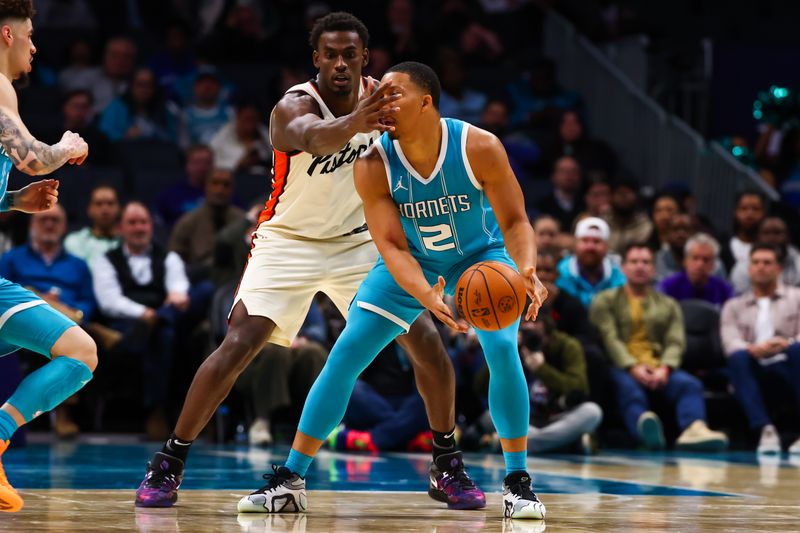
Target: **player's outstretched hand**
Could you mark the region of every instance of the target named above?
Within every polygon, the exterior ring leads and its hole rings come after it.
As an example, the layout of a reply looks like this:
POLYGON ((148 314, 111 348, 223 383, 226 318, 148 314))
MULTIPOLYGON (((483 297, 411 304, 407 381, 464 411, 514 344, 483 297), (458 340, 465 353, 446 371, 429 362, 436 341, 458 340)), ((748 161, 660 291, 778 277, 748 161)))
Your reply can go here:
POLYGON ((78 134, 67 130, 63 135, 61 140, 59 143, 67 152, 69 156, 68 163, 79 165, 83 163, 88 155, 88 145, 82 137, 78 134))
POLYGON ((351 118, 355 121, 355 126, 358 132, 367 133, 377 130, 378 132, 394 131, 394 125, 384 123, 385 119, 392 117, 399 109, 393 105, 394 101, 400 98, 400 94, 392 94, 394 87, 391 83, 386 83, 382 85, 370 95, 361 99, 354 110, 351 114, 351 118))
POLYGON ((535 320, 538 315, 538 312, 544 303, 548 295, 548 291, 536 275, 534 267, 530 266, 523 270, 522 275, 525 283, 526 291, 532 302, 529 306, 526 315, 526 320, 535 320))
POLYGON ((47 210, 54 206, 58 200, 58 193, 59 181, 54 179, 47 179, 31 183, 19 190, 14 192, 14 202, 13 209, 27 213, 33 213, 47 210))
POLYGON ((454 330, 461 333, 467 332, 468 328, 465 323, 456 321, 449 306, 444 301, 444 293, 445 281, 443 277, 439 276, 436 284, 432 286, 425 302, 420 302, 428 309, 444 324, 454 330))

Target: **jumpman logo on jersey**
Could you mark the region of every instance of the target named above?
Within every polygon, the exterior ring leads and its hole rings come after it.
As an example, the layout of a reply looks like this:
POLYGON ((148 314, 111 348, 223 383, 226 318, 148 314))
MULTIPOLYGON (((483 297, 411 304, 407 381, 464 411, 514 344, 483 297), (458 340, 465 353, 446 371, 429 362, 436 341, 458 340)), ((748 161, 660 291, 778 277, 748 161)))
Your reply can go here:
POLYGON ((397 183, 394 188, 393 192, 397 192, 399 190, 408 190, 402 183, 402 177, 399 177, 397 183))

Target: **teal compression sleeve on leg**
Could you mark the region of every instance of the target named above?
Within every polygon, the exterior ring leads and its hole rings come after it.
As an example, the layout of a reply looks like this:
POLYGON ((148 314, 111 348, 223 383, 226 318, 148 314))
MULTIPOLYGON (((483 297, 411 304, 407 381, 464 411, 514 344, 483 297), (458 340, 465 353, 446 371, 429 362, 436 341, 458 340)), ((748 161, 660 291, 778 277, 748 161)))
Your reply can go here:
POLYGON ((39 415, 51 410, 80 389, 92 379, 92 373, 88 366, 82 362, 65 356, 61 356, 54 359, 25 378, 7 402, 13 406, 21 413, 27 422, 39 415))

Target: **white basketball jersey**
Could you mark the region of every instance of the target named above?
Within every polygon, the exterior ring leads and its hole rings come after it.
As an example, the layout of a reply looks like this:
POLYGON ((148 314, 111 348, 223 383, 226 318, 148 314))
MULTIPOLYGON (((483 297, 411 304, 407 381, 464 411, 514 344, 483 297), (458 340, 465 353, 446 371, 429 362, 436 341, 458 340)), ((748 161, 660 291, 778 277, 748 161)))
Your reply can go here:
MULTIPOLYGON (((378 131, 367 134, 358 133, 338 152, 330 155, 316 156, 303 151, 283 152, 273 149, 273 190, 259 218, 259 227, 306 239, 327 239, 347 234, 365 225, 362 202, 355 189, 353 177, 353 166, 355 161, 379 136, 378 131)), ((314 98, 318 104, 325 120, 335 119, 318 92, 314 80, 292 87, 287 92, 303 92, 314 98)), ((359 99, 363 96, 368 82, 366 78, 362 78, 359 90, 359 99)))

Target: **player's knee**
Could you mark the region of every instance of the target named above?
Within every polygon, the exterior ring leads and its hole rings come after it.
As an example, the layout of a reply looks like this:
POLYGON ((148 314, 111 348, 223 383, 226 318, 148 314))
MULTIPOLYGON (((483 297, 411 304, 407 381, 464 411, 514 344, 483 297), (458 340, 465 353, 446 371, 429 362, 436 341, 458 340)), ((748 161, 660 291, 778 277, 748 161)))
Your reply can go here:
POLYGON ((51 350, 51 356, 62 356, 79 361, 86 365, 93 373, 98 363, 97 348, 95 342, 82 328, 76 326, 69 329, 63 334, 53 346, 51 350))

